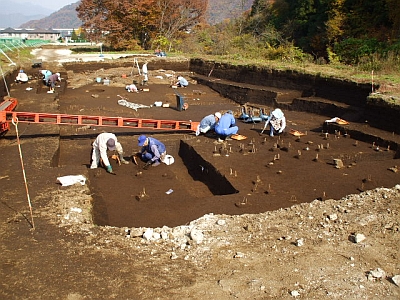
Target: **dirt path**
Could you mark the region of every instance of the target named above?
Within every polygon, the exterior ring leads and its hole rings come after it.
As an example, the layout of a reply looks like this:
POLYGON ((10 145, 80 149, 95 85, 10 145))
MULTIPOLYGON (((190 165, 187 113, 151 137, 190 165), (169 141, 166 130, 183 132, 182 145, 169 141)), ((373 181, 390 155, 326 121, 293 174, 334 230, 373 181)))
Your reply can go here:
MULTIPOLYGON (((146 172, 133 165, 115 167, 118 176, 110 176, 102 170, 87 170, 91 139, 102 129, 65 127, 51 125, 19 124, 24 162, 33 206, 35 231, 28 225, 31 220, 23 180, 14 129, 0 140, 1 244, 0 251, 1 298, 8 299, 334 299, 398 299, 400 292, 392 278, 398 283, 400 272, 398 239, 400 226, 398 174, 387 170, 396 163, 389 151, 376 152, 370 145, 332 134, 327 141, 318 129, 324 117, 287 111, 289 125, 308 133, 307 138, 299 141, 288 133, 282 140, 259 135, 262 125, 240 124, 240 133, 247 135, 244 154, 238 141, 230 141, 231 153, 227 158, 214 155, 223 145, 214 143, 216 137, 196 136, 188 133, 157 134, 177 160, 175 164, 151 169, 146 172), (58 176, 83 174, 88 180, 85 184, 62 187, 55 180, 58 176), (230 184, 239 192, 231 194, 215 195, 217 188, 210 183, 224 179, 217 185, 220 191, 225 184, 230 184), (196 152, 210 166, 207 176, 198 173, 199 161, 196 152), (341 155, 347 167, 337 170, 330 161, 341 155), (144 188, 148 196, 138 201, 136 197, 144 188), (320 154, 320 162, 312 162, 316 154, 320 154), (164 193, 170 188, 175 191, 168 196, 164 193), (321 151, 317 145, 331 146, 321 151), (273 160, 279 152, 279 161, 273 160)), ((11 93, 20 99, 19 111, 61 112, 71 114, 98 114, 160 119, 196 120, 210 112, 238 108, 236 104, 201 86, 204 95, 193 97, 192 89, 184 91, 189 101, 189 109, 183 113, 174 109, 157 108, 129 111, 116 103, 116 94, 128 97, 132 101, 149 105, 160 99, 174 106, 174 95, 166 82, 155 77, 162 75, 153 70, 151 76, 150 93, 128 94, 123 90, 127 80, 120 75, 128 70, 115 69, 106 71, 113 77, 111 86, 96 84, 94 71, 79 74, 59 68, 69 81, 65 93, 47 94, 45 88, 34 94, 20 86, 12 86, 11 93)), ((139 133, 131 130, 115 130, 128 156, 136 151, 135 139, 139 133)))

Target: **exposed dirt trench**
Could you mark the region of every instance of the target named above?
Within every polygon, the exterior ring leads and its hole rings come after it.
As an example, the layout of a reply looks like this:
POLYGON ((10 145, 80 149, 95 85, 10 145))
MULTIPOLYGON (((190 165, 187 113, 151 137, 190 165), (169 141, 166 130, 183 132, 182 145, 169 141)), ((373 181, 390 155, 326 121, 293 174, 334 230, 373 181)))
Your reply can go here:
MULTIPOLYGON (((144 171, 140 165, 117 166, 112 162, 118 176, 111 176, 102 169, 87 170, 89 187, 95 200, 93 214, 95 223, 99 225, 149 227, 175 226, 187 223, 207 213, 238 214, 263 212, 317 199, 339 198, 346 195, 381 186, 391 187, 397 183, 398 174, 388 170, 396 165, 397 137, 379 129, 375 129, 363 123, 352 122, 347 126, 323 123, 329 117, 344 117, 347 112, 341 104, 328 99, 308 99, 313 105, 308 105, 307 98, 303 98, 303 106, 288 96, 299 97, 301 93, 288 93, 278 88, 272 88, 273 93, 268 92, 268 87, 246 87, 247 94, 254 94, 246 102, 242 100, 237 103, 218 94, 214 88, 227 95, 235 94, 238 88, 243 89, 240 84, 218 80, 218 89, 213 84, 214 78, 200 77, 183 68, 180 63, 150 62, 151 78, 148 87, 150 91, 132 95, 123 88, 131 81, 140 82, 140 75, 123 76, 130 70, 119 63, 95 66, 91 63, 92 74, 80 64, 69 64, 61 72, 64 80, 54 95, 49 95, 45 86, 36 83, 35 93, 39 99, 43 97, 53 98, 52 104, 57 104, 56 113, 113 116, 131 116, 150 119, 187 120, 200 121, 203 116, 218 111, 233 110, 238 118, 243 104, 247 107, 271 109, 278 106, 285 110, 288 121, 287 131, 280 137, 270 137, 265 133, 261 134, 264 123, 247 123, 237 120, 240 129, 239 133, 248 137, 243 141, 231 141, 219 145, 213 135, 195 137, 193 133, 166 133, 147 131, 147 134, 155 136, 166 144, 168 153, 176 157, 176 162, 170 166, 163 165, 144 171), (171 89, 166 73, 174 74, 174 68, 206 85, 200 85, 193 79, 189 88, 178 90, 171 89), (170 104, 169 108, 156 107, 132 110, 117 104, 121 96, 130 101, 150 106, 157 100, 170 104), (180 94, 190 106, 186 112, 177 109, 176 93, 180 94), (289 134, 291 128, 308 134, 299 138, 289 134), (108 86, 95 81, 99 75, 112 81, 108 86), (343 160, 343 169, 335 168, 335 159, 343 160), (264 101, 254 96, 264 92, 269 95, 264 101), (280 101, 281 94, 286 100, 280 101)), ((60 144, 51 165, 61 167, 88 166, 90 160, 91 142, 98 133, 105 130, 115 132, 124 147, 127 159, 138 150, 136 143, 137 136, 144 132, 130 129, 63 126, 60 132, 60 144)), ((20 108, 34 111, 38 109, 34 104, 28 106, 24 97, 24 86, 15 86, 20 94, 20 108)), ((33 76, 36 70, 29 70, 33 76)), ((42 125, 31 125, 36 128, 42 125)))
MULTIPOLYGON (((92 63, 51 64, 46 62, 45 67, 59 71, 64 79, 54 94, 48 94, 46 88, 34 78, 37 69, 26 69, 33 77, 29 85, 15 85, 9 77, 11 95, 19 100, 18 111, 196 121, 213 112, 231 109, 238 115, 247 92, 249 107, 270 109, 280 105, 288 119, 287 132, 278 138, 262 134, 263 124, 238 121, 239 131, 248 139, 218 144, 214 135, 196 136, 191 132, 174 132, 89 126, 48 125, 20 122, 18 126, 25 170, 33 206, 34 231, 29 225, 31 221, 21 171, 15 127, 0 139, 0 186, 1 198, 0 221, 1 299, 291 299, 295 297, 314 299, 348 298, 355 299, 399 299, 399 291, 392 278, 399 273, 399 209, 398 134, 389 128, 382 129, 383 120, 371 121, 371 109, 364 105, 329 99, 330 91, 337 91, 337 84, 325 90, 329 81, 312 90, 304 88, 304 83, 319 81, 305 79, 297 91, 283 75, 274 79, 253 70, 240 76, 237 68, 221 70, 218 66, 211 79, 201 71, 195 71, 188 61, 162 60, 151 58, 149 92, 127 93, 124 86, 133 81, 140 82, 140 76, 132 71, 132 60, 126 59, 92 63), (175 163, 145 170, 132 164, 119 166, 112 160, 116 176, 108 175, 104 169, 89 170, 91 141, 104 130, 115 132, 124 148, 126 159, 138 151, 136 138, 143 133, 153 136, 164 142, 175 163), (139 104, 150 105, 159 100, 171 106, 133 110, 118 105, 119 95, 139 104), (181 73, 190 79, 190 88, 175 90, 170 88, 166 75, 181 73), (87 179, 86 184, 63 187, 56 181, 57 176, 84 175, 87 179), (177 111, 176 92, 180 93, 190 106, 186 111, 177 111), (350 125, 331 124, 324 128, 324 121, 336 116, 349 120, 350 125), (253 77, 257 85, 222 78, 224 73, 243 81, 253 77), (98 76, 110 78, 109 86, 95 81, 98 76), (298 138, 288 132, 292 128, 307 134, 298 138), (356 243, 354 238, 360 232, 366 239, 356 243), (278 86, 283 81, 291 91, 278 86), (336 168, 339 158, 344 167, 336 168), (267 80, 271 87, 261 84, 267 80)), ((139 57, 139 64, 150 57, 139 57)))

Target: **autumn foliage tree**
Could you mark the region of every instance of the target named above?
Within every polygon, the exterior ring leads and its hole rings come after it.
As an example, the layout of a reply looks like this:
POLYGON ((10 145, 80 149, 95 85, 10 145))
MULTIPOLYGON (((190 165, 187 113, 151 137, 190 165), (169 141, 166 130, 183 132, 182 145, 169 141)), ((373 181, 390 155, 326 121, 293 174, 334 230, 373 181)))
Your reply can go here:
POLYGON ((107 43, 115 49, 132 49, 140 47, 145 49, 150 48, 154 41, 162 39, 172 43, 184 33, 203 20, 206 11, 208 0, 143 0, 139 1, 125 0, 82 0, 77 9, 78 16, 82 21, 85 29, 90 39, 107 43))

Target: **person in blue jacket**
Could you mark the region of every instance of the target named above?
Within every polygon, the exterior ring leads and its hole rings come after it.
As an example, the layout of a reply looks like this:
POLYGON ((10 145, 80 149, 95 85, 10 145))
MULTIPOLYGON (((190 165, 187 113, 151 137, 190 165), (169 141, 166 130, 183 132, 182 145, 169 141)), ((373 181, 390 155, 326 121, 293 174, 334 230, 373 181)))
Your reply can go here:
POLYGON ((165 156, 166 154, 166 148, 164 144, 158 140, 154 138, 150 137, 146 137, 145 135, 140 135, 138 139, 138 147, 142 147, 140 152, 141 158, 144 162, 146 162, 145 166, 142 168, 146 169, 150 166, 154 166, 155 167, 159 165, 165 156))
POLYGON ((197 137, 200 133, 204 133, 204 134, 211 130, 214 130, 214 128, 216 124, 216 122, 218 122, 221 117, 221 113, 219 112, 214 113, 216 114, 211 114, 204 117, 201 121, 199 125, 196 130, 196 135, 197 137))
POLYGON ((224 140, 229 139, 230 136, 237 133, 239 128, 235 125, 236 123, 234 116, 232 111, 227 111, 229 112, 224 113, 216 124, 214 129, 218 136, 219 136, 218 141, 220 142, 224 140))

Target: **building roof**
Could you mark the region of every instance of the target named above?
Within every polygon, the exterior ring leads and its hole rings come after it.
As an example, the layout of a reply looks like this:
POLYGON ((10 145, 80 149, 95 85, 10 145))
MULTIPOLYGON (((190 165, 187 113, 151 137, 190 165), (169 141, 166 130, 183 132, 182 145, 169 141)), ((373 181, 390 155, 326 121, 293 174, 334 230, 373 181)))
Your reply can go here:
POLYGON ((60 32, 59 30, 47 29, 30 29, 24 28, 26 29, 15 28, 7 27, 9 28, 1 29, 0 30, 0 34, 43 34, 60 34, 60 32))

